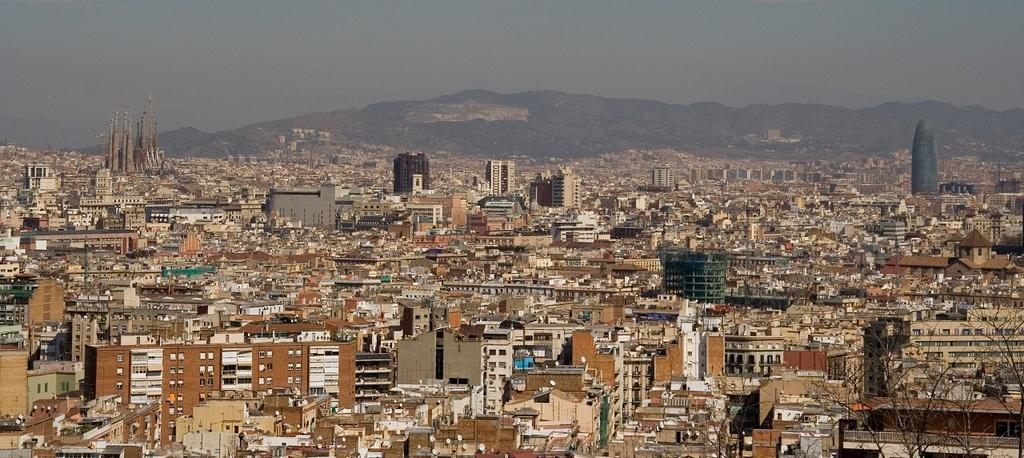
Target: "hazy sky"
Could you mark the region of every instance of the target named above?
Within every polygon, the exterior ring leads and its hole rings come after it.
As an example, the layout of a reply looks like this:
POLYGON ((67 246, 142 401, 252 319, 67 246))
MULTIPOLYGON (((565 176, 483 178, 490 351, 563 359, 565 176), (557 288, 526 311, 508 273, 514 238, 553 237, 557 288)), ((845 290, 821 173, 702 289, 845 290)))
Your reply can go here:
POLYGON ((648 98, 672 102, 718 101, 732 105, 803 100, 861 107, 891 100, 939 99, 960 105, 979 104, 1000 110, 1024 105, 1024 0, 722 0, 705 2, 622 0, 414 0, 410 1, 214 0, 0 0, 0 134, 25 143, 88 144, 93 132, 103 132, 112 108, 129 102, 138 109, 152 92, 162 130, 190 124, 211 131, 302 113, 360 106, 382 100, 428 98, 473 87, 505 92, 546 89, 620 97, 648 98))

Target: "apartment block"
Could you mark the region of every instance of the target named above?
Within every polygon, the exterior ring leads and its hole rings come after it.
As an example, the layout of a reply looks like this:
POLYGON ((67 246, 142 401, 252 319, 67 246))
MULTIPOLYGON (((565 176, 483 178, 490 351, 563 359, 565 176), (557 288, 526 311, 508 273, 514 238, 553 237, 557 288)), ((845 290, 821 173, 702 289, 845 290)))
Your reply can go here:
POLYGON ((238 343, 172 344, 159 345, 141 338, 136 345, 123 343, 119 345, 87 346, 84 389, 86 397, 91 399, 109 395, 118 395, 134 404, 161 404, 163 443, 175 436, 174 418, 181 415, 190 415, 194 407, 213 393, 225 390, 261 392, 276 389, 293 390, 301 394, 335 394, 341 407, 351 407, 355 401, 355 341, 238 343))

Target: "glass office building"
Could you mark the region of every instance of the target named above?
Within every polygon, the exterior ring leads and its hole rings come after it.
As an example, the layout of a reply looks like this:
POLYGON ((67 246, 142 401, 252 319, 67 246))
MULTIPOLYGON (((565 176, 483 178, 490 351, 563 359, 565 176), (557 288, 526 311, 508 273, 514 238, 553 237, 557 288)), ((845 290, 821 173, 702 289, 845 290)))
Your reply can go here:
POLYGON ((718 252, 670 249, 662 251, 660 256, 663 269, 663 289, 667 292, 672 293, 684 298, 709 303, 723 303, 725 298, 725 280, 728 267, 728 256, 724 253, 718 252))
POLYGON ((921 120, 916 127, 913 143, 912 152, 911 177, 911 190, 912 194, 938 193, 938 166, 935 145, 934 134, 927 120, 921 120))

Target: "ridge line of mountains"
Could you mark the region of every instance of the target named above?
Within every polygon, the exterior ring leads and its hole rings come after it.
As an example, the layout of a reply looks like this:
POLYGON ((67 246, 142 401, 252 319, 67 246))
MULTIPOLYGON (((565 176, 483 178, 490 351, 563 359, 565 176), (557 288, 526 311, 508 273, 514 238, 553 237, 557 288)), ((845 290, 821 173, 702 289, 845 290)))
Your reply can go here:
POLYGON ((281 147, 278 137, 299 128, 330 132, 333 146, 388 146, 401 149, 539 157, 584 157, 625 150, 666 148, 702 152, 733 152, 751 157, 820 158, 824 155, 861 155, 884 154, 910 146, 917 121, 928 118, 935 131, 939 155, 972 155, 995 160, 1019 159, 1024 151, 1024 109, 997 111, 975 105, 962 107, 935 101, 911 103, 891 102, 865 108, 847 108, 813 103, 761 104, 736 108, 712 102, 683 105, 648 100, 607 98, 552 91, 534 91, 506 94, 483 90, 467 90, 423 101, 399 101, 375 103, 362 108, 315 113, 248 125, 234 130, 206 132, 190 127, 160 133, 160 143, 169 155, 176 157, 246 155, 281 147))

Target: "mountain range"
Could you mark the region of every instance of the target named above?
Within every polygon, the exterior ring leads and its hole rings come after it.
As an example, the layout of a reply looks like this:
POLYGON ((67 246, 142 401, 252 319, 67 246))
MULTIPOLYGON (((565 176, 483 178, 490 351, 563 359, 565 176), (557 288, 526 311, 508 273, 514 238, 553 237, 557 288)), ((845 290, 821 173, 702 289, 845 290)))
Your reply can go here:
POLYGON ((835 154, 882 154, 909 147, 916 122, 927 118, 935 129, 940 155, 970 154, 993 159, 1010 159, 1024 152, 1024 109, 997 111, 978 106, 959 106, 933 101, 911 103, 893 102, 857 109, 818 104, 797 103, 733 107, 711 102, 682 105, 647 100, 607 98, 550 91, 538 91, 504 94, 483 90, 468 90, 427 100, 374 103, 364 108, 315 113, 249 125, 233 130, 207 132, 188 127, 161 133, 160 144, 172 156, 204 156, 247 155, 278 146, 279 135, 287 136, 294 127, 330 132, 332 145, 385 145, 403 149, 440 150, 474 154, 567 157, 589 156, 628 149, 670 148, 696 151, 754 153, 784 157, 818 157, 835 154))

